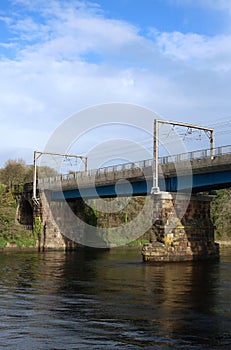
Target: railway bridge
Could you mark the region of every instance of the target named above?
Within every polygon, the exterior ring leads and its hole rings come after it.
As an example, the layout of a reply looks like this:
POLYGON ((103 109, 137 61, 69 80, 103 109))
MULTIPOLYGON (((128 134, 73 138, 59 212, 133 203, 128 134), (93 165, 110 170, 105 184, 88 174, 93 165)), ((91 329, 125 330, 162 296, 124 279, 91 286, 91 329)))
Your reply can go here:
POLYGON ((21 208, 22 213, 21 218, 26 214, 26 207, 33 209, 27 212, 27 222, 29 213, 33 212, 33 220, 37 217, 41 217, 41 231, 38 244, 40 249, 75 248, 80 245, 85 245, 106 248, 128 243, 134 238, 138 238, 137 234, 133 236, 135 217, 134 211, 141 211, 145 208, 144 220, 140 223, 140 229, 144 238, 150 241, 142 246, 142 254, 144 261, 178 261, 213 258, 218 256, 218 247, 214 240, 214 228, 210 218, 210 204, 212 191, 217 189, 231 187, 231 145, 213 148, 213 153, 208 149, 165 157, 158 158, 159 189, 153 192, 153 158, 133 163, 121 164, 98 169, 55 176, 38 180, 36 192, 36 203, 33 190, 33 184, 27 184, 19 197, 19 213, 21 208), (117 201, 117 204, 130 198, 129 207, 125 210, 124 203, 122 211, 109 213, 101 212, 99 202, 103 200, 110 207, 110 201, 117 201), (107 234, 103 235, 87 232, 84 221, 90 222, 92 226, 105 228, 110 221, 110 229, 107 234), (124 227, 120 237, 112 237, 110 231, 119 227, 124 227), (77 225, 73 224, 73 214, 81 218, 77 225), (127 241, 122 239, 125 231, 129 232, 127 241), (97 238, 92 236, 96 234, 97 238))

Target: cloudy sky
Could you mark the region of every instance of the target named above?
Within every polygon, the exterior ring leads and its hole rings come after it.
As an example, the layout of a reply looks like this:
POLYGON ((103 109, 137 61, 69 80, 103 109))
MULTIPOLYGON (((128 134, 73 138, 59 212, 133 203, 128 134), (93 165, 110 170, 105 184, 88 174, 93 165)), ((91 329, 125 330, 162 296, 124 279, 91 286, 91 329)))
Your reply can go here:
POLYGON ((229 144, 231 121, 231 0, 89 0, 0 0, 0 120, 1 124, 0 167, 9 159, 23 158, 28 162, 32 162, 33 150, 42 150, 54 129, 68 117, 81 110, 97 104, 116 102, 124 102, 139 105, 151 109, 163 118, 173 120, 208 126, 214 126, 217 132, 217 144, 229 144))

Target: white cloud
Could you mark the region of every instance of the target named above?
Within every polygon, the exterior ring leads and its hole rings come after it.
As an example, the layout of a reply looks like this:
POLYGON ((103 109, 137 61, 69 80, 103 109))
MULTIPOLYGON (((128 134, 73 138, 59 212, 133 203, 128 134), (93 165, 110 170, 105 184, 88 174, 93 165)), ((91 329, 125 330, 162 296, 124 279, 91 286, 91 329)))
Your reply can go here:
POLYGON ((195 69, 200 69, 223 70, 227 71, 231 69, 231 35, 221 35, 210 37, 192 33, 185 34, 178 32, 159 32, 155 30, 151 30, 151 32, 161 53, 177 61, 185 62, 195 67, 195 69))
POLYGON ((83 108, 96 104, 108 102, 127 102, 142 105, 160 113, 166 118, 178 120, 192 121, 200 121, 201 116, 214 118, 231 109, 231 84, 229 79, 231 64, 231 36, 204 37, 193 33, 185 34, 178 32, 166 33, 153 30, 149 39, 142 36, 137 27, 123 21, 106 18, 98 6, 80 1, 40 1, 14 0, 16 15, 6 18, 5 22, 11 32, 12 41, 0 43, 7 49, 10 45, 15 47, 14 57, 2 56, 0 63, 0 102, 1 108, 0 119, 4 129, 4 135, 13 135, 11 139, 3 138, 1 143, 9 148, 11 143, 16 147, 36 149, 45 144, 47 137, 63 119, 83 108), (20 15, 19 7, 26 5, 27 15, 20 15))
MULTIPOLYGON (((82 18, 77 10, 72 13, 61 14, 63 18, 53 19, 45 26, 43 26, 42 31, 49 33, 49 36, 44 34, 41 41, 34 45, 31 45, 21 52, 24 57, 34 51, 38 55, 53 57, 54 59, 61 58, 67 60, 79 59, 81 55, 90 52, 94 52, 102 55, 115 54, 118 49, 118 54, 129 45, 139 45, 139 41, 144 41, 139 36, 135 27, 126 23, 119 21, 108 20, 97 16, 95 17, 91 15, 82 18)), ((28 18, 24 24, 19 24, 24 26, 24 37, 26 32, 28 38, 34 39, 34 35, 33 32, 38 33, 37 25, 28 26, 28 18), (36 29, 31 33, 30 27, 34 27, 36 29)))

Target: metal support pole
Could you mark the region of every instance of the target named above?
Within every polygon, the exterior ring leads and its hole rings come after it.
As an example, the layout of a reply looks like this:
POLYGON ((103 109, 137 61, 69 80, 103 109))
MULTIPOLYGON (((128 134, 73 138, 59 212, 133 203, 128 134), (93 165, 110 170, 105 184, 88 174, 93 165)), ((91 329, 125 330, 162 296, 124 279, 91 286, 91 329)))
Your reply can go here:
POLYGON ((151 194, 154 194, 159 192, 160 190, 158 186, 158 170, 159 146, 159 130, 158 125, 159 123, 172 125, 175 126, 185 127, 189 129, 194 129, 201 130, 205 132, 209 138, 210 142, 210 156, 212 160, 214 156, 215 141, 214 140, 214 129, 196 125, 189 124, 187 123, 168 121, 159 119, 155 119, 154 121, 153 140, 153 186, 151 190, 151 194))
POLYGON ((88 157, 86 156, 77 155, 69 154, 63 154, 51 152, 44 152, 34 151, 34 165, 33 184, 33 192, 32 199, 35 204, 38 205, 39 203, 37 196, 37 160, 40 156, 45 155, 53 155, 57 156, 70 157, 79 158, 84 162, 85 166, 85 172, 89 171, 88 170, 88 157))
POLYGON ((151 194, 154 194, 159 192, 158 181, 158 157, 159 159, 158 141, 159 137, 158 136, 158 120, 155 119, 154 121, 153 140, 153 186, 151 192, 151 194))
POLYGON ((39 204, 39 199, 37 197, 37 160, 40 155, 41 155, 40 152, 38 152, 34 151, 34 166, 33 183, 33 189, 32 200, 37 207, 39 204), (39 153, 39 155, 37 158, 37 153, 39 153))
POLYGON ((214 150, 215 146, 214 141, 214 130, 211 130, 210 133, 210 155, 213 160, 214 154, 214 150))
POLYGON ((88 159, 86 156, 85 161, 85 171, 87 174, 88 170, 88 159))
POLYGON ((32 199, 35 200, 36 200, 36 196, 37 180, 37 164, 36 159, 37 161, 36 156, 36 151, 34 151, 34 167, 33 182, 33 192, 32 199))

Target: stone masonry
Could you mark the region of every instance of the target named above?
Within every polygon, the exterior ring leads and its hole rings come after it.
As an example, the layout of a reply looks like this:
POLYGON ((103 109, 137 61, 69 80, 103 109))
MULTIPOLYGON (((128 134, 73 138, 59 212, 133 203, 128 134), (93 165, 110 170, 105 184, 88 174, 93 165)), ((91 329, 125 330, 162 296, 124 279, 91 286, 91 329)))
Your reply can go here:
MULTIPOLYGON (((152 212, 153 218, 150 227, 142 237, 146 239, 148 238, 150 242, 143 245, 142 250, 143 261, 148 262, 160 262, 181 261, 198 260, 216 258, 219 256, 219 247, 214 241, 214 227, 210 218, 210 208, 211 196, 205 195, 190 195, 161 192, 147 198, 149 202, 148 211, 152 212)), ((71 240, 71 232, 68 239, 63 233, 68 226, 72 227, 71 222, 72 218, 68 215, 69 211, 62 211, 62 202, 49 202, 49 194, 40 193, 42 205, 41 211, 42 225, 41 235, 39 239, 39 248, 44 250, 49 249, 74 249, 79 246, 71 240), (58 214, 63 212, 62 216, 56 214, 56 209, 58 214), (55 221, 52 213, 55 213, 55 221)), ((125 211, 118 214, 105 214, 87 210, 83 201, 79 200, 69 203, 71 209, 74 214, 79 216, 84 221, 90 222, 95 226, 103 226, 110 222, 110 226, 124 224, 130 220, 133 221, 135 214, 141 210, 146 197, 135 197, 125 211)), ((73 234, 76 239, 76 231, 79 236, 78 242, 84 242, 84 228, 78 226, 73 234)))
POLYGON ((153 196, 154 205, 153 214, 153 226, 150 243, 143 246, 142 251, 143 261, 148 262, 160 262, 200 260, 214 258, 218 258, 219 254, 219 247, 214 241, 214 227, 210 218, 210 205, 211 197, 206 195, 196 195, 189 197, 185 194, 176 194, 164 192, 159 192, 153 196))

